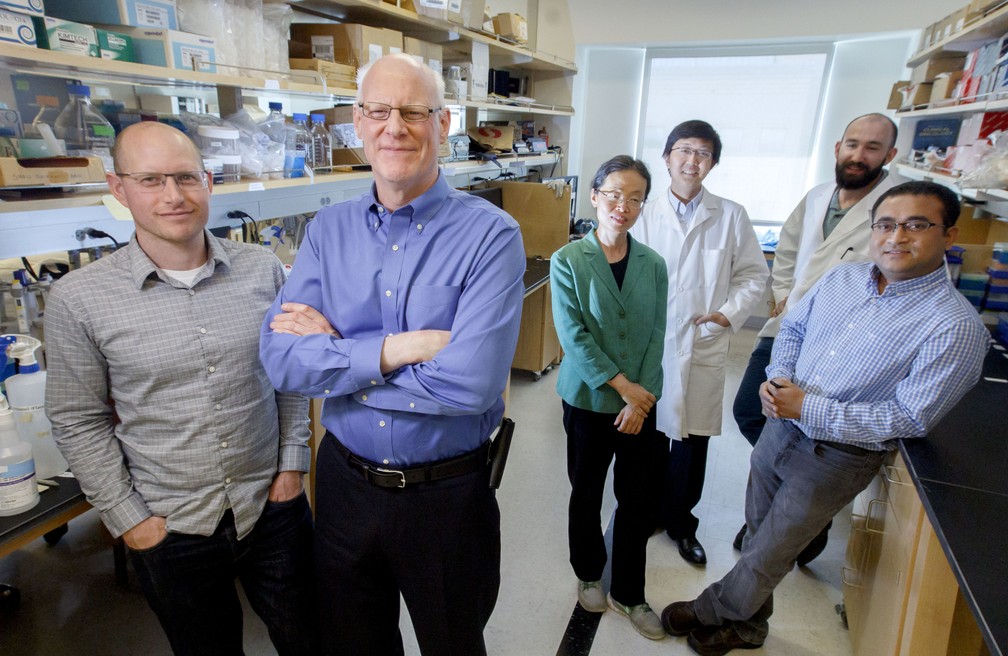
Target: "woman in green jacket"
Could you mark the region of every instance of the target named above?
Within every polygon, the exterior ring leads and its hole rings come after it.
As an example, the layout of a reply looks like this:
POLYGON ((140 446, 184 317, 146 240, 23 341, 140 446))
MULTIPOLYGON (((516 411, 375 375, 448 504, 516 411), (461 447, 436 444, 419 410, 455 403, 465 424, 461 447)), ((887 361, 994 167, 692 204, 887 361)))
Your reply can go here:
POLYGON ((663 387, 661 366, 666 316, 667 272, 665 262, 655 251, 628 236, 651 189, 650 174, 643 163, 628 156, 617 156, 601 165, 592 182, 591 201, 597 212, 598 226, 591 234, 558 250, 551 258, 552 309, 557 332, 565 354, 558 374, 557 391, 563 400, 564 426, 567 435, 568 475, 572 486, 568 524, 570 561, 578 580, 578 602, 589 612, 604 612, 607 606, 629 617, 636 630, 651 639, 662 639, 665 634, 660 621, 644 599, 647 540, 654 529, 655 508, 668 451, 668 439, 656 431, 654 405, 663 387), (603 490, 610 465, 615 457, 614 490, 618 505, 614 520, 611 591, 606 599, 600 580, 607 558, 600 518, 603 490))

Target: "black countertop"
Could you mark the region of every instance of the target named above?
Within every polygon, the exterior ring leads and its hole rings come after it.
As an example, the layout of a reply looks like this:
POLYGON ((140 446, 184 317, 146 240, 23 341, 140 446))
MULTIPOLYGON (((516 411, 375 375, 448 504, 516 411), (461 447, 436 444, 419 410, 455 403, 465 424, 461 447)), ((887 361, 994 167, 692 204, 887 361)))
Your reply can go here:
POLYGON ((1008 532, 1008 383, 998 381, 1008 379, 1008 352, 1000 344, 988 353, 980 381, 924 439, 902 441, 900 448, 925 509, 966 600, 976 619, 992 656, 1008 654, 1008 596, 1004 587, 1008 582, 1008 561, 1002 541, 1008 532))

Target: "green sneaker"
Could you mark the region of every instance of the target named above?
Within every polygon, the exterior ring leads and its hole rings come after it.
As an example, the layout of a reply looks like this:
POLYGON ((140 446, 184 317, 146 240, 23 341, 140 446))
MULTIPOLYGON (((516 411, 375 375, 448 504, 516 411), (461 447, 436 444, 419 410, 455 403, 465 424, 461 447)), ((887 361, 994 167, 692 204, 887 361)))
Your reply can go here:
POLYGON ((604 613, 607 609, 606 598, 600 581, 595 581, 589 582, 578 580, 578 601, 584 610, 594 613, 604 613))
POLYGON ((607 597, 609 607, 622 615, 628 617, 636 631, 650 640, 661 640, 667 635, 659 618, 646 602, 633 606, 626 606, 615 601, 610 593, 607 597))

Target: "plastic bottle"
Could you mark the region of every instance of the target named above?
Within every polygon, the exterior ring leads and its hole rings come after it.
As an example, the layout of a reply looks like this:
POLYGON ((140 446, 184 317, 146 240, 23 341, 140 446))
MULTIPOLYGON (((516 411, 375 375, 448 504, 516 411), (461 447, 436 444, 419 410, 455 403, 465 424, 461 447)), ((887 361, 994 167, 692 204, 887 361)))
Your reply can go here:
POLYGON ((40 502, 35 473, 35 468, 30 445, 22 441, 16 429, 13 414, 4 396, 0 395, 0 516, 11 516, 30 509, 40 502))
POLYGON ((328 129, 324 125, 325 114, 313 114, 310 115, 311 119, 311 136, 312 140, 311 157, 311 164, 313 168, 327 168, 332 166, 332 158, 331 141, 328 129))
POLYGON ((41 341, 26 335, 3 335, 8 341, 11 336, 16 340, 10 349, 10 356, 17 360, 20 366, 20 373, 10 377, 5 382, 9 404, 14 413, 14 418, 17 430, 23 440, 31 445, 35 458, 35 467, 39 478, 50 478, 67 470, 68 464, 56 447, 52 434, 51 425, 44 411, 46 372, 40 370, 34 354, 41 345, 41 341))
POLYGON ((114 127, 91 105, 89 86, 70 84, 67 88, 71 99, 55 121, 55 132, 57 137, 65 141, 68 156, 95 156, 101 158, 107 172, 113 172, 111 150, 115 136, 114 127))
POLYGON ((282 112, 282 103, 276 102, 269 102, 270 113, 260 124, 261 130, 270 137, 273 142, 284 144, 286 143, 286 134, 285 132, 286 120, 282 112))
POLYGON ((294 122, 292 126, 288 126, 287 133, 284 163, 284 178, 298 178, 304 176, 304 166, 312 146, 312 139, 307 126, 307 115, 302 113, 293 114, 294 122))

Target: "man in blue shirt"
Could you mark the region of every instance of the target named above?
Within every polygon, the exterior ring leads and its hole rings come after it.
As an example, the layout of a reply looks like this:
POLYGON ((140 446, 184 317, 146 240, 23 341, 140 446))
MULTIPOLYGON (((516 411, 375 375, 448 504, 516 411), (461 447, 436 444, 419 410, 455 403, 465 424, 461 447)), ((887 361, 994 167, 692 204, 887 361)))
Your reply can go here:
POLYGON ((321 419, 327 431, 317 455, 316 511, 321 630, 327 654, 403 654, 398 624, 400 592, 409 610, 422 653, 430 655, 486 654, 482 633, 495 604, 500 580, 500 517, 487 466, 487 440, 503 416, 502 396, 516 344, 523 295, 524 251, 518 226, 510 216, 481 199, 452 189, 437 166, 437 154, 451 124, 441 77, 406 55, 389 55, 360 70, 354 122, 375 178, 370 193, 321 210, 309 226, 291 275, 262 324, 260 355, 270 378, 279 389, 325 398, 321 419))
POLYGON ((896 186, 881 195, 873 207, 869 253, 873 263, 842 264, 828 271, 812 290, 784 317, 760 393, 764 413, 769 419, 751 455, 751 471, 746 497, 747 536, 739 562, 724 578, 708 587, 694 600, 671 603, 662 613, 663 624, 670 635, 689 636, 688 645, 700 655, 720 655, 737 648, 756 648, 764 644, 773 607, 773 589, 794 566, 797 556, 831 518, 867 486, 899 439, 923 437, 977 381, 991 339, 973 307, 953 288, 944 265, 944 253, 956 238, 959 201, 952 191, 929 182, 908 182, 896 186))

